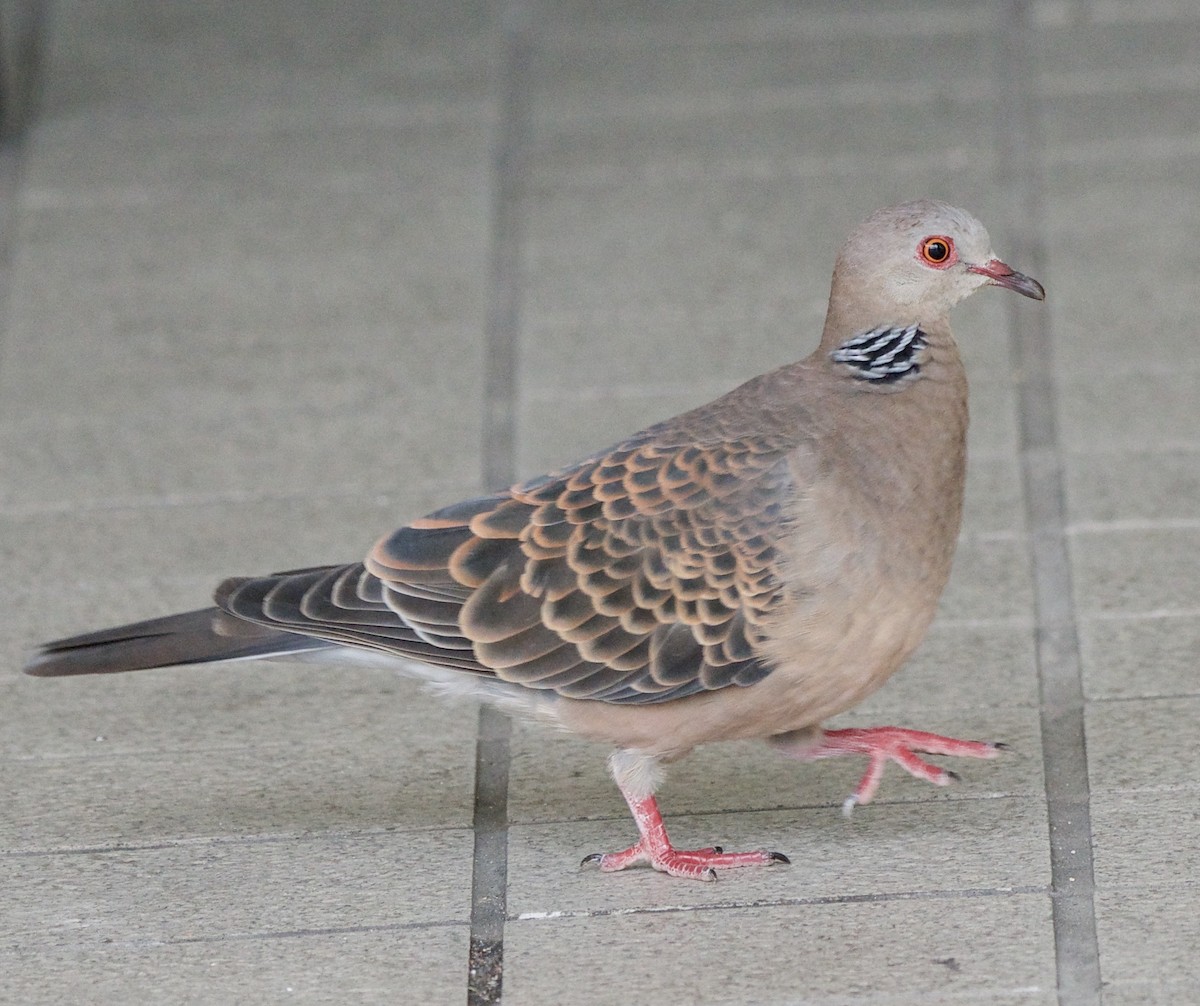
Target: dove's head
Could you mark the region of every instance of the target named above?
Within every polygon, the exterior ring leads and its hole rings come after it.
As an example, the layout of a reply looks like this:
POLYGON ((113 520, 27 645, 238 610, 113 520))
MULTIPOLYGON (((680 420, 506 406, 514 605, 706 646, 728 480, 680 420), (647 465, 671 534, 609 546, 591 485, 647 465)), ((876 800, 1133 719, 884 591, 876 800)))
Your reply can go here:
POLYGON ((841 327, 859 329, 884 324, 930 323, 943 318, 955 304, 985 285, 1004 287, 1033 299, 1044 299, 1045 291, 1037 281, 1013 269, 995 255, 986 228, 967 212, 928 198, 876 211, 853 231, 838 254, 830 306, 832 322, 836 313, 841 327))

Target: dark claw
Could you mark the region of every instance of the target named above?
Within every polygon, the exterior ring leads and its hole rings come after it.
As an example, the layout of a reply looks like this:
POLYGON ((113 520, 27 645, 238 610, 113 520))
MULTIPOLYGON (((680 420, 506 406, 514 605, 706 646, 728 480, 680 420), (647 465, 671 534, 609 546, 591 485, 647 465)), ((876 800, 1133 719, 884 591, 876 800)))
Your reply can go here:
POLYGON ((707 876, 710 881, 715 881, 718 879, 716 870, 710 867, 707 872, 707 876))
POLYGON ((723 847, 718 845, 713 847, 713 852, 716 854, 723 854, 723 847))
POLYGON ((770 851, 769 856, 772 863, 780 863, 786 865, 791 865, 791 861, 785 854, 775 851, 770 851))
POLYGON ((992 742, 991 745, 996 751, 1009 751, 1013 750, 1011 745, 1003 742, 992 742))
POLYGON ((599 853, 593 853, 584 857, 580 864, 581 868, 594 863, 598 863, 603 859, 603 854, 599 853))
POLYGON ((962 776, 956 772, 951 770, 945 770, 945 774, 952 781, 957 783, 962 781, 962 776))

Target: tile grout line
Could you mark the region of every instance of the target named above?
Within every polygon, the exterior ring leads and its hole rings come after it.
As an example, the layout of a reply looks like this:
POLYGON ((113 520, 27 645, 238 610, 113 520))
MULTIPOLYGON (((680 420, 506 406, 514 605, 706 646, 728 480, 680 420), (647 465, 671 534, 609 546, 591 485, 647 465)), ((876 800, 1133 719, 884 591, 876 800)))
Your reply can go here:
POLYGON ((6 345, 9 335, 8 310, 11 293, 14 226, 17 216, 16 204, 21 180, 24 157, 24 144, 19 140, 6 139, 0 142, 0 367, 5 365, 6 345))
MULTIPOLYGON (((1037 624, 1036 653, 1041 702, 1040 718, 1049 832, 1052 916, 1059 1006, 1080 1006, 1101 1003, 1101 979, 1095 910, 1092 835, 1081 664, 1070 559, 1062 461, 1058 435, 1051 331, 1045 309, 1029 311, 1024 304, 1008 304, 1008 328, 1018 396, 1019 446, 1037 624)), ((999 121, 1000 171, 1010 209, 1009 221, 1020 263, 1027 263, 1035 275, 1042 275, 1046 257, 1041 225, 1043 215, 1036 93, 1027 0, 1010 0, 1001 14, 999 32, 1002 87, 999 121)))
POLYGON ((511 916, 513 920, 542 922, 563 919, 592 919, 639 915, 677 915, 765 908, 873 904, 921 901, 950 901, 1046 895, 1048 889, 1039 885, 1024 885, 1014 887, 917 890, 843 895, 825 895, 719 902, 648 905, 522 913, 511 916))
POLYGON ((4 366, 8 327, 17 204, 23 178, 30 124, 40 105, 45 54, 49 32, 47 3, 35 2, 13 19, 17 26, 7 22, 5 27, 16 41, 15 48, 0 52, 0 189, 0 367, 4 366))
MULTIPOLYGON (((519 0, 510 0, 502 13, 503 54, 498 136, 494 154, 491 235, 491 262, 484 336, 483 413, 481 476, 485 492, 512 484, 516 476, 516 380, 520 311, 520 272, 522 191, 529 127, 529 65, 528 12, 519 0)), ((491 1006, 502 1001, 508 870, 508 800, 511 724, 507 716, 486 704, 479 711, 475 766, 474 837, 467 992, 467 1006, 491 1006)))

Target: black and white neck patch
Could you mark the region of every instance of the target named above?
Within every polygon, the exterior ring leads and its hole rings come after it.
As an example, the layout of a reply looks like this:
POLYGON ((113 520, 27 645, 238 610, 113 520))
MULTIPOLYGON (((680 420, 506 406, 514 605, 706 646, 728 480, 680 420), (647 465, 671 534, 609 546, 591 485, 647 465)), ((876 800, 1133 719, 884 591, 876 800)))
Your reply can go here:
POLYGON ((831 360, 850 366, 856 378, 888 384, 919 376, 920 366, 915 357, 927 346, 926 335, 914 324, 904 328, 884 325, 855 336, 832 352, 831 360))

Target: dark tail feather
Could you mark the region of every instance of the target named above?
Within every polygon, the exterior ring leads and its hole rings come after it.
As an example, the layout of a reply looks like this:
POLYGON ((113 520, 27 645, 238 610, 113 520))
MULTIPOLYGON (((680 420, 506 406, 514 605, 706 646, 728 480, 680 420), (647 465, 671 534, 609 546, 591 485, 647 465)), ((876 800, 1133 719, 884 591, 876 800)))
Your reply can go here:
POLYGON ((61 676, 81 674, 108 673, 247 658, 263 657, 321 649, 334 645, 316 638, 262 627, 231 616, 213 607, 120 626, 50 642, 39 648, 24 667, 25 673, 36 676, 61 676))

